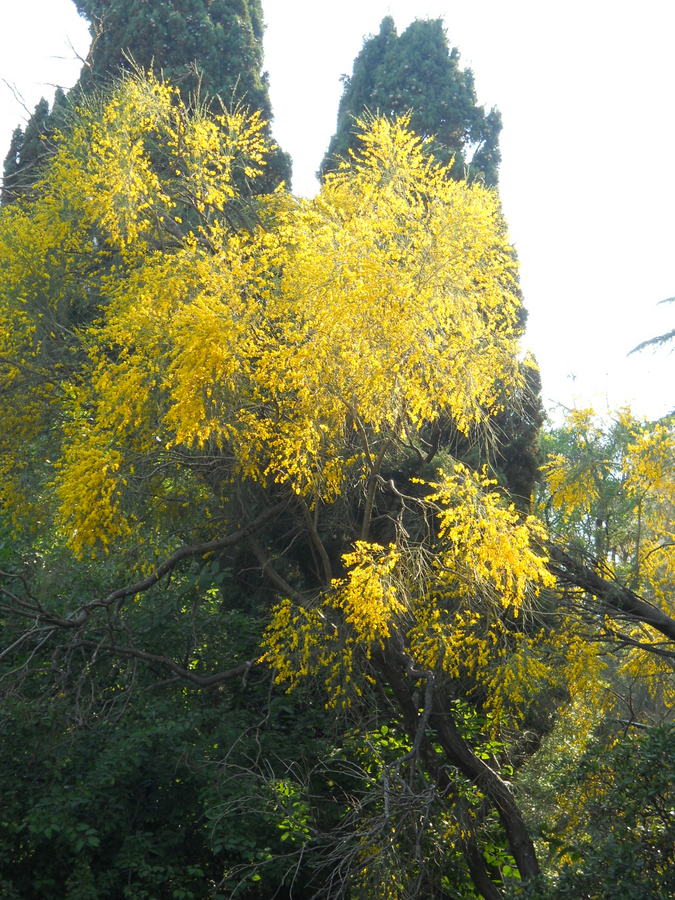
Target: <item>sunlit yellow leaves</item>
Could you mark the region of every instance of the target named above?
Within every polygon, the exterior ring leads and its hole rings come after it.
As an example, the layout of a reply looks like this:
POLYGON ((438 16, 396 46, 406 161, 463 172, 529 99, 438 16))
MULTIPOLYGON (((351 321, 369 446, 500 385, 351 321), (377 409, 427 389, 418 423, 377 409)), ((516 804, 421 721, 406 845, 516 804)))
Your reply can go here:
MULTIPOLYGON (((91 364, 82 401, 97 434, 107 434, 112 444, 138 452, 215 450, 231 459, 231 472, 267 484, 277 482, 304 496, 334 501, 346 477, 360 478, 401 439, 445 414, 464 432, 488 419, 507 386, 518 383, 517 351, 519 304, 512 253, 506 239, 496 196, 480 186, 457 183, 425 154, 421 142, 400 122, 374 121, 364 136, 363 151, 327 181, 316 200, 295 202, 279 194, 259 202, 259 218, 247 229, 234 230, 228 219, 228 204, 240 195, 237 178, 253 177, 265 161, 260 119, 235 112, 211 119, 186 111, 174 90, 153 79, 126 78, 101 109, 85 108, 71 134, 64 137, 50 173, 50 194, 81 208, 77 224, 64 215, 53 217, 67 233, 84 223, 112 253, 99 273, 101 318, 79 333, 91 364)), ((60 477, 70 478, 64 461, 60 477)))
POLYGON ((446 581, 460 592, 493 594, 504 607, 510 607, 517 615, 529 590, 538 591, 544 586, 553 584, 553 579, 546 567, 547 556, 535 548, 546 536, 540 522, 530 515, 522 521, 514 506, 506 505, 498 492, 490 490, 496 483, 483 474, 473 472, 459 462, 451 475, 441 472, 441 481, 430 486, 434 489, 428 500, 441 504, 439 537, 443 540, 443 548, 438 561, 441 582, 446 581))
POLYGON ((658 605, 672 614, 675 609, 675 430, 672 422, 663 422, 634 430, 634 439, 628 444, 623 464, 627 492, 636 501, 638 520, 636 538, 636 563, 642 579, 649 584, 651 599, 658 605))
MULTIPOLYGON (((399 432, 403 422, 415 429, 446 411, 462 431, 484 420, 495 405, 499 384, 513 384, 519 378, 515 364, 518 300, 514 283, 512 258, 504 238, 496 199, 487 191, 451 181, 423 155, 419 142, 399 124, 377 122, 366 142, 364 154, 328 178, 317 199, 301 203, 280 230, 289 250, 279 292, 265 306, 265 319, 277 342, 262 349, 259 373, 270 372, 262 388, 279 418, 275 438, 265 445, 271 457, 266 470, 277 480, 288 480, 297 492, 333 495, 341 462, 346 473, 355 455, 343 449, 356 422, 377 442, 399 432), (333 478, 321 476, 329 460, 333 478)), ((359 440, 360 448, 367 460, 368 449, 359 440)))
POLYGON ((602 432, 595 420, 595 412, 589 408, 570 410, 568 416, 570 434, 573 444, 569 452, 550 454, 548 460, 543 469, 550 487, 551 499, 552 504, 567 515, 574 515, 577 510, 588 513, 599 497, 601 483, 611 470, 612 462, 605 454, 596 452, 602 437, 602 432))
POLYGON ((570 460, 561 454, 550 455, 545 468, 547 480, 551 490, 551 501, 559 509, 569 513, 573 510, 581 510, 586 513, 590 512, 593 502, 599 498, 599 490, 594 471, 589 468, 576 465, 570 460))
POLYGON ((365 542, 357 542, 353 552, 345 554, 343 561, 348 570, 346 577, 335 580, 323 597, 321 608, 304 608, 293 604, 286 597, 274 610, 262 643, 264 654, 262 660, 275 669, 277 681, 292 690, 310 676, 319 676, 324 683, 329 706, 345 705, 362 694, 363 664, 374 646, 383 647, 385 641, 399 625, 401 615, 405 610, 404 594, 399 594, 396 569, 400 554, 391 546, 387 548, 365 542))
MULTIPOLYGON (((555 676, 545 650, 540 645, 544 642, 531 638, 523 633, 517 633, 504 641, 504 646, 496 653, 494 663, 476 673, 477 681, 486 691, 485 709, 492 726, 493 733, 497 733, 500 726, 509 721, 518 721, 524 718, 532 698, 553 681, 555 676)), ((496 634, 492 642, 497 643, 496 634)))
POLYGON ((505 241, 496 198, 488 191, 450 180, 445 171, 429 162, 419 141, 400 124, 380 120, 364 138, 365 152, 328 178, 317 201, 303 205, 294 228, 298 242, 285 286, 298 298, 311 298, 311 305, 303 303, 314 356, 326 360, 332 371, 320 373, 322 383, 328 375, 344 401, 357 410, 363 422, 378 428, 391 427, 404 414, 414 426, 437 416, 440 409, 448 409, 462 430, 483 419, 495 398, 496 373, 512 383, 518 307, 512 257, 505 241))
POLYGON ((628 478, 628 490, 635 495, 648 492, 658 496, 661 503, 675 504, 675 430, 671 424, 662 421, 648 428, 633 427, 634 439, 628 444, 626 456, 623 462, 623 468, 628 478))
POLYGON ((396 583, 391 577, 400 555, 393 546, 387 548, 358 541, 353 552, 343 556, 349 575, 333 583, 334 594, 333 603, 344 611, 346 621, 354 630, 359 641, 367 645, 377 641, 381 642, 391 635, 392 620, 406 608, 398 595, 396 583))
POLYGON ((62 475, 55 488, 60 504, 61 527, 76 556, 83 556, 86 549, 95 547, 99 543, 105 547, 113 540, 128 536, 131 531, 131 524, 124 515, 120 507, 120 490, 125 484, 124 477, 120 470, 122 457, 118 450, 110 446, 105 435, 83 428, 78 433, 76 438, 67 444, 60 467, 62 475))
POLYGON ((571 411, 565 425, 558 433, 558 441, 565 443, 564 452, 551 453, 545 469, 552 507, 560 510, 567 527, 583 531, 596 556, 609 571, 630 571, 634 588, 644 584, 653 600, 667 609, 674 582, 673 524, 675 504, 675 438, 672 422, 641 423, 627 410, 621 411, 614 422, 600 423, 591 410, 571 411))
MULTIPOLYGON (((617 578, 626 582, 643 597, 672 616, 675 581, 675 434, 669 418, 655 423, 641 423, 627 410, 620 411, 614 420, 603 423, 589 409, 570 413, 564 426, 554 436, 562 451, 550 456, 546 471, 551 505, 561 511, 558 528, 589 548, 595 564, 605 579, 617 578)), ((658 697, 663 707, 673 702, 672 664, 650 651, 661 639, 649 629, 615 621, 606 630, 619 646, 628 645, 618 656, 617 674, 622 680, 638 678, 644 691, 658 697)), ((585 637, 574 633, 573 625, 569 625, 571 636, 566 638, 568 657, 565 668, 573 700, 578 692, 581 701, 576 703, 575 718, 591 727, 593 718, 582 714, 584 705, 598 707, 611 701, 599 675, 589 680, 586 673, 602 671, 602 663, 585 637)))
POLYGON ((330 702, 346 703, 350 694, 343 685, 350 684, 352 696, 358 696, 373 648, 383 649, 386 641, 394 635, 419 670, 441 670, 454 679, 471 678, 485 693, 484 703, 496 727, 505 717, 523 714, 528 696, 554 677, 545 659, 546 651, 537 639, 520 634, 509 624, 533 602, 541 588, 552 584, 544 553, 536 548, 543 535, 540 525, 530 518, 523 519, 492 489, 495 482, 458 464, 454 478, 443 477, 427 500, 439 519, 438 546, 433 558, 412 545, 389 546, 357 541, 353 551, 343 556, 347 576, 336 580, 323 596, 320 609, 303 610, 286 599, 277 609, 265 637, 265 660, 276 668, 278 680, 291 688, 310 675, 323 678, 330 702))
POLYGON ((175 89, 150 76, 125 78, 100 109, 92 99, 79 111, 76 123, 62 141, 45 180, 50 191, 69 201, 90 224, 95 224, 112 244, 129 257, 136 258, 154 244, 183 238, 186 230, 180 227, 190 217, 193 231, 208 241, 214 214, 221 214, 229 201, 236 195, 235 177, 253 179, 262 172, 266 151, 260 115, 238 111, 213 117, 200 110, 188 114, 175 89))
MULTIPOLYGON (((44 482, 65 538, 78 556, 126 539, 170 541, 183 514, 207 533, 225 485, 245 481, 302 499, 307 508, 328 506, 348 488, 371 499, 383 469, 423 444, 431 426, 441 419, 460 433, 475 435, 519 384, 520 301, 514 259, 494 192, 457 181, 431 159, 404 120, 364 123, 362 150, 326 180, 316 199, 298 201, 281 192, 251 201, 244 186, 262 170, 267 152, 260 118, 237 112, 212 118, 185 108, 176 91, 153 78, 128 77, 101 103, 86 107, 63 138, 45 178, 24 211, 0 213, 0 263, 7 275, 0 305, 0 353, 7 385, 23 378, 21 366, 53 361, 54 392, 48 399, 43 386, 24 378, 25 396, 46 404, 56 464, 44 482), (30 229, 37 221, 43 229, 33 246, 30 229)), ((407 641, 414 662, 459 678, 469 674, 492 692, 492 709, 519 705, 537 666, 514 671, 507 698, 489 686, 496 667, 504 664, 505 617, 515 618, 548 582, 539 527, 506 503, 488 478, 459 466, 430 487, 425 505, 438 551, 433 560, 415 544, 381 545, 368 539, 369 519, 365 514, 361 537, 342 560, 342 576, 304 603, 285 599, 274 611, 264 642, 264 659, 290 688, 320 672, 329 702, 339 706, 360 694, 373 653, 395 635, 407 641)))
POLYGON ((180 131, 176 130, 176 149, 180 152, 176 174, 184 177, 194 198, 194 204, 199 213, 203 214, 210 208, 222 212, 228 201, 236 195, 237 189, 234 183, 235 175, 251 180, 262 173, 266 157, 269 151, 263 133, 263 125, 258 111, 247 115, 240 111, 213 117, 202 115, 196 116, 180 131), (241 149, 246 147, 246 159, 241 158, 241 149))
MULTIPOLYGON (((630 650, 622 661, 619 671, 621 675, 640 684, 641 688, 647 691, 651 698, 656 701, 660 708, 671 711, 675 708, 675 682, 671 660, 652 654, 648 654, 636 647, 630 650)), ((632 635, 638 643, 645 638, 636 627, 632 635)))
POLYGON ((290 691, 299 685, 304 679, 322 669, 335 664, 335 655, 331 643, 331 631, 327 633, 325 616, 321 611, 294 606, 289 598, 285 598, 274 608, 262 642, 264 653, 261 660, 274 668, 277 682, 285 684, 290 691))

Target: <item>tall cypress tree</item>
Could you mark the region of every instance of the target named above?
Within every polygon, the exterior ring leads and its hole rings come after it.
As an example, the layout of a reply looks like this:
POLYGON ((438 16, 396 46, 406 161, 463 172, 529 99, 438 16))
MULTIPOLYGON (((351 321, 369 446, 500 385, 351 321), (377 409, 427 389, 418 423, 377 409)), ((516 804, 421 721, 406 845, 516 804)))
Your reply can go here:
MULTIPOLYGON (((221 102, 230 108, 238 105, 259 111, 268 123, 272 116, 266 74, 262 72, 263 56, 262 46, 263 18, 260 0, 109 0, 75 0, 78 11, 90 21, 93 41, 89 57, 70 96, 77 98, 115 78, 121 71, 135 66, 154 70, 179 87, 185 99, 196 97, 218 109, 221 102)), ((3 200, 10 199, 32 182, 41 155, 28 154, 28 132, 37 128, 49 130, 53 124, 43 116, 47 110, 40 107, 40 120, 36 121, 37 112, 29 122, 23 140, 16 134, 5 164, 5 178, 9 178, 9 187, 3 191, 3 200), (14 174, 17 166, 23 171, 20 179, 14 174)), ((278 148, 269 161, 266 177, 256 184, 256 191, 272 190, 280 181, 290 182, 290 157, 278 148)))
POLYGON ((444 162, 454 159, 453 174, 458 178, 479 177, 491 186, 496 185, 500 158, 498 143, 501 121, 498 110, 487 112, 477 102, 472 71, 460 69, 458 50, 449 48, 442 20, 417 20, 398 36, 392 17, 386 17, 381 24, 379 33, 366 40, 354 63, 353 74, 346 82, 338 113, 337 128, 320 168, 322 176, 336 167, 340 158, 356 145, 354 119, 368 112, 393 116, 411 113, 411 128, 421 135, 434 138, 431 150, 437 158, 444 162))
POLYGON ((259 111, 269 120, 271 109, 265 78, 262 73, 262 12, 259 0, 100 0, 75 0, 77 8, 92 24, 93 43, 90 64, 83 69, 78 86, 87 89, 133 64, 163 73, 167 80, 178 85, 185 97, 198 90, 206 97, 220 96, 228 104, 233 98, 259 111))
POLYGON ((2 199, 3 203, 16 199, 33 181, 36 168, 47 152, 47 139, 52 130, 50 120, 49 102, 43 97, 37 104, 24 132, 20 127, 14 131, 7 156, 4 163, 3 176, 2 199))
POLYGON ((3 204, 9 202, 17 196, 20 179, 22 157, 22 153, 24 142, 24 133, 21 127, 17 127, 13 132, 8 153, 5 159, 3 169, 3 185, 0 200, 3 204))

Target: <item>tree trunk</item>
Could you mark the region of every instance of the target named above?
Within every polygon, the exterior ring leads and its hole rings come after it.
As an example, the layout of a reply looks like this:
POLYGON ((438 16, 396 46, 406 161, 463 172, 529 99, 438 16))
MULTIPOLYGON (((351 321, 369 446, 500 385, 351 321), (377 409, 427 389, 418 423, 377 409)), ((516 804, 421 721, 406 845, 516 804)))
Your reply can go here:
POLYGON ((441 689, 435 689, 434 694, 434 705, 431 721, 443 748, 450 761, 467 777, 477 784, 480 789, 492 802, 496 808, 507 835, 510 849, 520 873, 523 879, 536 877, 540 871, 533 844, 526 825, 509 787, 498 774, 474 753, 469 745, 460 734, 453 719, 449 699, 441 689))
MULTIPOLYGON (((540 871, 533 844, 524 821, 509 787, 486 763, 474 754, 470 746, 461 736, 452 717, 450 702, 442 689, 434 687, 432 694, 432 706, 429 723, 445 753, 445 762, 455 767, 477 785, 497 811, 507 836, 508 844, 522 878, 535 878, 540 871)), ((413 703, 410 687, 398 661, 399 654, 390 647, 391 653, 379 655, 377 662, 386 682, 392 689, 402 713, 405 727, 414 746, 418 746, 420 761, 432 777, 443 794, 447 795, 453 788, 453 783, 447 771, 447 765, 440 764, 428 738, 417 735, 420 719, 413 703)), ((485 900, 498 900, 502 895, 498 887, 490 878, 484 858, 476 842, 469 837, 464 840, 462 850, 475 887, 485 900)))

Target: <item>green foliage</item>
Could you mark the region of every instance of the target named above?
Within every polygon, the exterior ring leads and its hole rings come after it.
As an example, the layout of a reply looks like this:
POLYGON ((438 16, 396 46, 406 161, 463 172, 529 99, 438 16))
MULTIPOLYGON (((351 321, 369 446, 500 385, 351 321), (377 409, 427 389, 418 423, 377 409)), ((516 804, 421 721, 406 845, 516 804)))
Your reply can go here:
MULTIPOLYGON (((560 775, 548 786, 554 795, 567 797, 566 810, 556 818, 556 805, 551 802, 548 821, 540 822, 539 829, 549 851, 548 879, 527 888, 521 886, 513 896, 545 898, 549 900, 614 900, 618 896, 627 900, 664 900, 675 893, 675 727, 672 723, 660 727, 632 729, 618 737, 606 732, 597 736, 574 767, 560 760, 560 775)), ((543 806, 538 814, 547 812, 543 806)))
POLYGON ((53 150, 55 133, 64 125, 67 118, 68 102, 63 91, 57 88, 51 110, 47 101, 43 97, 35 109, 25 128, 17 127, 12 136, 10 147, 4 162, 2 190, 0 196, 0 203, 5 204, 18 199, 34 184, 53 150))
POLYGON ((154 0, 148 3, 114 0, 103 3, 98 0, 77 0, 78 9, 92 22, 93 45, 90 65, 83 70, 78 86, 85 90, 96 88, 118 74, 120 69, 134 65, 142 69, 162 72, 165 79, 178 86, 185 97, 198 91, 202 97, 221 97, 227 105, 240 103, 260 112, 267 121, 272 117, 267 89, 262 73, 261 8, 260 0, 217 0, 208 4, 202 0, 154 0))
POLYGON ((3 183, 1 200, 3 204, 9 202, 16 193, 16 185, 21 169, 21 161, 24 138, 23 130, 18 126, 13 132, 9 150, 4 162, 3 173, 3 183))
POLYGON ((552 533, 565 534, 568 540, 593 556, 596 564, 625 578, 633 588, 647 592, 652 600, 669 609, 674 561, 672 551, 672 513, 675 496, 672 461, 675 439, 672 415, 652 423, 638 421, 626 408, 605 425, 590 408, 569 411, 564 425, 547 433, 544 443, 549 458, 545 468, 546 482, 540 502, 552 533))
POLYGON ((553 897, 573 897, 585 900, 614 900, 618 886, 625 900, 640 900, 645 897, 664 898, 675 894, 675 727, 671 724, 624 740, 606 755, 585 760, 577 777, 607 786, 607 792, 593 797, 587 808, 588 835, 576 850, 576 860, 564 865, 553 897))
POLYGON ((549 527, 555 531, 567 529, 578 546, 590 548, 598 559, 603 559, 610 554, 626 562, 635 549, 629 546, 633 532, 631 525, 636 501, 623 490, 626 477, 623 462, 631 438, 630 419, 624 416, 604 427, 596 418, 592 410, 574 410, 569 413, 563 426, 549 431, 545 436, 543 448, 549 458, 547 470, 549 474, 548 495, 545 499, 549 527))
MULTIPOLYGON (((4 799, 0 816, 0 884, 4 898, 68 900, 202 900, 228 897, 265 898, 298 875, 299 860, 287 858, 290 847, 301 855, 307 828, 301 821, 305 809, 292 785, 284 795, 283 784, 290 785, 288 760, 299 760, 298 748, 315 758, 329 754, 325 712, 308 707, 305 701, 270 698, 268 680, 257 675, 229 689, 198 693, 163 677, 161 670, 124 663, 97 662, 64 643, 51 649, 51 659, 34 646, 24 654, 25 676, 4 699, 0 717, 0 787, 4 799)), ((185 638, 179 613, 187 598, 179 591, 164 591, 162 612, 151 605, 133 610, 126 627, 148 642, 145 649, 176 653, 185 638)), ((207 660, 223 652, 222 641, 247 653, 257 637, 252 619, 210 609, 207 623, 216 643, 202 651, 207 660)))
POLYGON ((412 129, 422 137, 431 138, 429 148, 436 158, 444 162, 454 160, 453 175, 457 178, 479 178, 489 185, 495 186, 500 158, 498 143, 501 121, 499 113, 494 109, 487 113, 477 105, 472 72, 460 68, 458 50, 449 48, 442 20, 416 20, 398 37, 392 17, 386 17, 382 22, 379 33, 367 39, 355 61, 352 76, 346 81, 338 112, 337 128, 321 166, 322 175, 334 170, 356 145, 355 120, 368 113, 395 116, 409 114, 412 129))

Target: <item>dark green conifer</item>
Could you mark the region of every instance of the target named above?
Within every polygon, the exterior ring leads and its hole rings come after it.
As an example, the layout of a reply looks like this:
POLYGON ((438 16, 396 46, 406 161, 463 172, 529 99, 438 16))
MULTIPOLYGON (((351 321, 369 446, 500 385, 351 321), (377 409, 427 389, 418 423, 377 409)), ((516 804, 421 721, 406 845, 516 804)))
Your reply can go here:
POLYGON ((5 159, 3 169, 3 181, 2 192, 0 196, 0 200, 3 204, 11 201, 15 197, 21 169, 21 155, 24 139, 24 134, 21 127, 17 127, 13 132, 8 153, 5 159))
POLYGON ((19 127, 14 131, 7 156, 4 163, 3 173, 2 202, 5 203, 17 198, 35 179, 35 173, 48 152, 48 140, 53 130, 48 101, 43 97, 37 105, 24 131, 19 127))
POLYGON ((166 79, 178 85, 186 97, 198 90, 206 97, 220 96, 228 104, 232 98, 260 111, 269 119, 271 111, 267 88, 262 71, 262 14, 259 0, 145 0, 76 0, 77 9, 92 23, 93 46, 88 66, 83 69, 79 84, 85 90, 108 79, 122 68, 128 69, 133 65, 163 73, 166 79))
MULTIPOLYGON (((178 86, 186 100, 196 97, 218 110, 221 103, 230 108, 240 106, 260 111, 266 122, 272 118, 266 74, 262 72, 263 56, 262 46, 263 26, 261 0, 74 0, 79 12, 90 22, 93 41, 89 56, 71 97, 92 91, 118 76, 121 71, 136 67, 153 70, 178 86)), ((6 187, 3 191, 3 203, 31 182, 30 171, 35 172, 36 159, 32 156, 24 163, 29 130, 52 129, 55 123, 45 121, 42 108, 40 121, 31 120, 22 139, 16 135, 5 164, 6 187), (13 170, 20 164, 22 171, 21 179, 13 170)), ((269 162, 266 177, 256 184, 255 191, 271 190, 282 181, 290 182, 290 158, 278 148, 269 162)))
MULTIPOLYGON (((268 123, 272 117, 266 74, 262 72, 263 58, 263 18, 261 0, 75 0, 78 9, 91 23, 93 43, 88 66, 83 69, 77 89, 87 91, 113 77, 122 69, 137 67, 153 70, 179 87, 186 101, 196 96, 218 108, 221 102, 230 108, 238 105, 259 111, 268 123)), ((268 176, 258 189, 269 190, 282 181, 290 182, 290 157, 279 150, 270 162, 268 176)))
POLYGON ((346 82, 338 113, 337 128, 321 166, 322 176, 336 167, 339 159, 356 146, 354 119, 368 112, 394 116, 410 113, 412 128, 420 135, 434 138, 431 149, 436 158, 444 162, 454 159, 453 173, 457 178, 478 177, 491 186, 496 185, 499 160, 498 140, 502 122, 496 109, 487 113, 477 104, 472 71, 460 69, 458 50, 449 48, 442 20, 419 20, 414 22, 398 37, 392 17, 385 17, 378 34, 366 40, 354 63, 353 74, 346 82))

